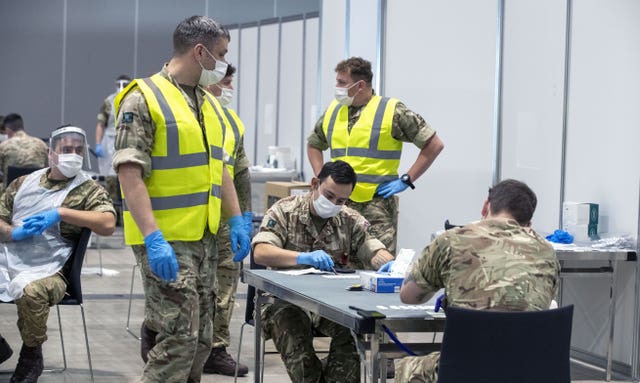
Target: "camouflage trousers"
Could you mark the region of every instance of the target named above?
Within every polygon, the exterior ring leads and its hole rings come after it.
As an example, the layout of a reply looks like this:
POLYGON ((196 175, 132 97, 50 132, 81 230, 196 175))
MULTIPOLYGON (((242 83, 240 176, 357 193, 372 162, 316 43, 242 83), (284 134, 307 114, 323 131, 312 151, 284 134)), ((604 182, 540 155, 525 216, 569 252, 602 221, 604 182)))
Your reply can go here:
POLYGON ((216 311, 213 323, 213 336, 212 347, 228 347, 230 343, 229 323, 230 323, 235 303, 235 299, 241 267, 241 262, 233 262, 233 254, 229 237, 229 226, 225 223, 221 222, 217 237, 218 237, 218 265, 216 274, 215 297, 215 309, 216 311))
POLYGON ((214 295, 213 291, 217 262, 217 245, 216 236, 207 231, 201 240, 192 242, 172 241, 170 243, 176 253, 179 269, 176 282, 168 283, 162 281, 150 270, 145 246, 141 245, 131 246, 141 271, 145 296, 145 326, 158 333, 155 346, 149 351, 148 358, 140 382, 200 382, 204 363, 210 353, 212 336, 212 324, 214 313, 214 295))
POLYGON ((346 205, 351 208, 357 211, 368 220, 371 226, 371 234, 381 241, 390 253, 396 254, 398 220, 399 200, 398 195, 386 199, 375 195, 371 201, 360 203, 349 200, 346 205))
POLYGON ((396 362, 395 383, 437 383, 438 377, 438 368, 440 357, 440 352, 434 352, 424 356, 410 357, 406 357, 396 362))
POLYGON ((280 353, 290 379, 296 383, 317 383, 322 382, 333 383, 360 382, 360 362, 353 339, 348 329, 328 320, 307 312, 296 306, 276 298, 274 303, 263 305, 261 309, 262 328, 266 339, 273 339, 276 348, 280 353), (332 338, 327 363, 324 371, 313 347, 313 329, 332 338))
POLYGON ((18 319, 17 323, 23 343, 27 346, 34 347, 41 345, 47 340, 46 330, 50 307, 58 303, 63 299, 67 286, 65 280, 59 273, 53 275, 30 283, 23 289, 23 296, 15 301, 17 307, 18 319))

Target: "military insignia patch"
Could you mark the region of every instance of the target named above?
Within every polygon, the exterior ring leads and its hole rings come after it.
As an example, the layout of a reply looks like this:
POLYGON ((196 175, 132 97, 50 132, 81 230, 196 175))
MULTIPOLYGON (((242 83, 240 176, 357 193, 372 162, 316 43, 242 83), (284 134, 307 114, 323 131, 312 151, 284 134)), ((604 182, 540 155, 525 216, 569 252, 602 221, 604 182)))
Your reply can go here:
POLYGON ((132 123, 133 121, 133 113, 131 112, 124 112, 123 115, 122 119, 122 123, 132 123))
POLYGON ((267 225, 265 225, 269 228, 274 228, 276 224, 276 221, 272 219, 269 219, 267 225))

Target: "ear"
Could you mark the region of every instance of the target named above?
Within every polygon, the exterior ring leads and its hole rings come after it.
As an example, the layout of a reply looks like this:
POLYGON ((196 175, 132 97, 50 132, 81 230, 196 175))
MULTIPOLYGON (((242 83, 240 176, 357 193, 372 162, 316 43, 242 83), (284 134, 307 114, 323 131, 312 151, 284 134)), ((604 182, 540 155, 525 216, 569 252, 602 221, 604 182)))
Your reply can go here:
POLYGON ((481 213, 482 218, 487 218, 489 214, 490 210, 490 207, 488 199, 484 199, 486 200, 484 201, 481 213))
POLYGON ((311 181, 311 183, 312 189, 316 189, 319 186, 320 182, 318 178, 317 177, 313 177, 311 181))

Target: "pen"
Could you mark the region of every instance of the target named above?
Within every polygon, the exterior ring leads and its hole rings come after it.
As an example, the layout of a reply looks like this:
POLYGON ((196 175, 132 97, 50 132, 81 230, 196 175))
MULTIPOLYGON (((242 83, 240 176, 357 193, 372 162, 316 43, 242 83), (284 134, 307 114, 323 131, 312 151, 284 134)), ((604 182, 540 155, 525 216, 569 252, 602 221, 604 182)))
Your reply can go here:
POLYGON ((334 274, 335 275, 337 275, 337 273, 334 267, 332 265, 331 270, 334 274))

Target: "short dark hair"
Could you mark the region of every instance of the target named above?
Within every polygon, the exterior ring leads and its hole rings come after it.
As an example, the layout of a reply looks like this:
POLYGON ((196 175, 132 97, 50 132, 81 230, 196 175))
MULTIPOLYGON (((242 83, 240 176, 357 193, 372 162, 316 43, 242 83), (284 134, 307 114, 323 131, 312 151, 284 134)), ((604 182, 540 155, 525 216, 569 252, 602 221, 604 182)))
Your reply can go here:
POLYGON ((490 205, 491 214, 497 214, 504 211, 512 215, 519 224, 524 226, 529 224, 537 205, 537 199, 535 193, 523 182, 511 179, 507 179, 502 181, 493 187, 489 189, 488 201, 490 205))
POLYGON ((368 85, 372 85, 373 74, 370 62, 360 57, 352 57, 338 63, 335 69, 335 72, 340 73, 349 73, 353 80, 357 81, 364 80, 368 85))
POLYGON ((324 164, 322 168, 317 177, 322 183, 326 178, 330 176, 336 184, 351 184, 353 189, 357 181, 357 176, 353 168, 348 163, 341 160, 337 160, 332 162, 331 161, 324 164))
POLYGON ((11 129, 14 132, 22 130, 24 130, 24 125, 22 117, 19 114, 15 113, 11 113, 4 118, 4 124, 5 128, 11 129))
POLYGON ((196 15, 188 18, 179 23, 173 34, 173 43, 174 55, 182 55, 197 44, 207 45, 215 41, 220 38, 225 38, 230 41, 230 35, 228 31, 217 22, 209 17, 196 15))
POLYGON ((116 79, 116 81, 126 81, 131 82, 131 78, 127 75, 121 74, 123 75, 119 75, 116 79))
POLYGON ((234 75, 236 71, 236 67, 234 66, 230 63, 228 63, 226 72, 224 78, 229 77, 234 75))

